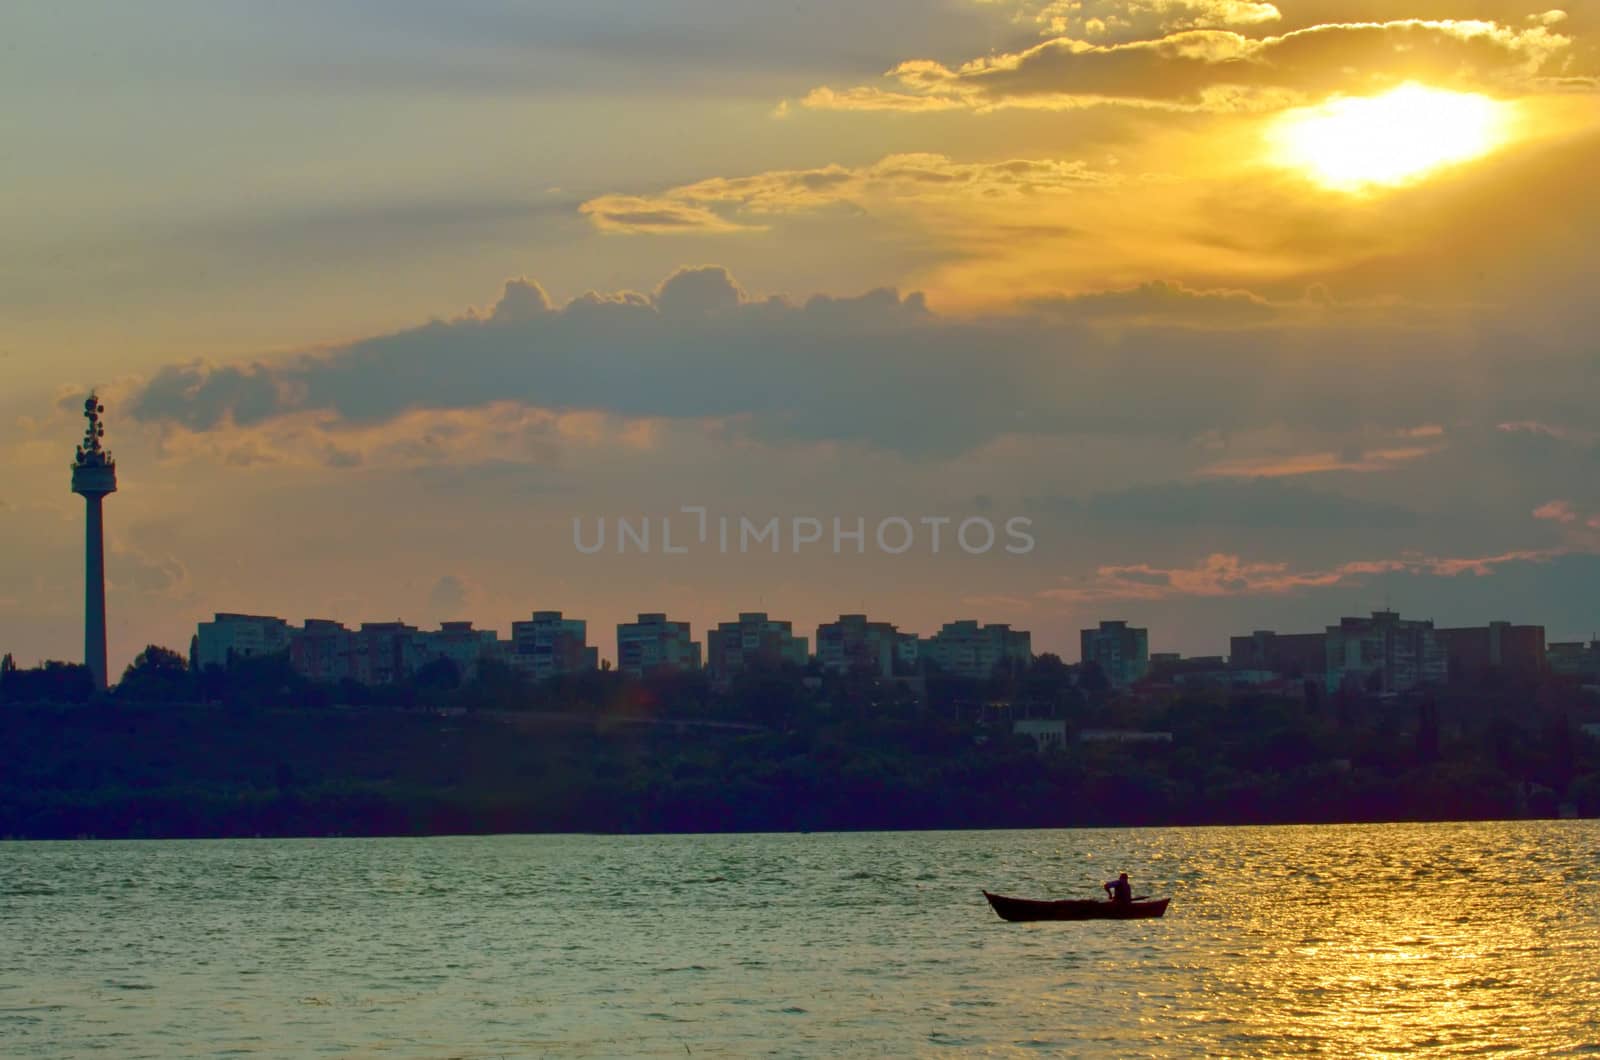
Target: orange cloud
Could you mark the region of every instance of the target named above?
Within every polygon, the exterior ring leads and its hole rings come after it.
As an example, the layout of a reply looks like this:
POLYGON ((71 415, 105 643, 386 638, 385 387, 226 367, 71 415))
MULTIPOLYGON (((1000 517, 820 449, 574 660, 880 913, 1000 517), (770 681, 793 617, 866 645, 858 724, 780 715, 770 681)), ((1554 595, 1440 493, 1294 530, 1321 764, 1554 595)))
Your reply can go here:
POLYGON ((1578 516, 1569 501, 1561 500, 1555 500, 1540 506, 1533 511, 1534 518, 1568 524, 1578 521, 1578 516))
POLYGON ((1452 577, 1463 574, 1490 576, 1498 566, 1514 563, 1543 563, 1567 553, 1567 548, 1513 551, 1487 557, 1467 558, 1444 558, 1415 555, 1392 559, 1348 562, 1325 570, 1295 571, 1286 563, 1247 563, 1235 554, 1214 553, 1190 568, 1165 568, 1144 564, 1099 566, 1089 584, 1046 590, 1038 594, 1043 598, 1070 604, 1087 604, 1116 601, 1158 601, 1179 598, 1284 595, 1306 589, 1327 587, 1379 574, 1402 573, 1452 577))
POLYGON ((1424 446, 1369 450, 1355 455, 1326 452, 1302 454, 1292 456, 1248 458, 1217 463, 1201 469, 1198 474, 1208 477, 1265 478, 1285 477, 1338 471, 1353 472, 1385 472, 1433 454, 1438 450, 1424 446))
POLYGON ((1535 421, 1516 421, 1497 424, 1497 430, 1504 433, 1538 435, 1578 444, 1589 445, 1600 439, 1600 435, 1592 431, 1577 429, 1535 421))
POLYGON ((1566 500, 1552 500, 1534 509, 1532 513, 1534 518, 1563 528, 1563 534, 1571 545, 1578 549, 1586 551, 1600 551, 1600 539, 1592 531, 1600 530, 1600 515, 1585 515, 1573 502, 1566 500))
POLYGON ((163 458, 200 459, 232 466, 279 465, 336 469, 361 466, 402 467, 478 464, 498 460, 551 464, 572 448, 648 451, 660 445, 661 424, 646 418, 631 418, 594 411, 541 409, 503 400, 468 409, 414 409, 380 422, 350 422, 328 409, 291 413, 243 427, 235 425, 201 431, 167 425, 159 443, 163 458))
POLYGON ((1564 547, 1539 550, 1516 550, 1489 557, 1473 559, 1437 559, 1429 561, 1426 571, 1441 576, 1455 576, 1461 574, 1471 574, 1477 576, 1487 576, 1493 574, 1496 567, 1512 563, 1535 563, 1546 562, 1570 551, 1564 547))

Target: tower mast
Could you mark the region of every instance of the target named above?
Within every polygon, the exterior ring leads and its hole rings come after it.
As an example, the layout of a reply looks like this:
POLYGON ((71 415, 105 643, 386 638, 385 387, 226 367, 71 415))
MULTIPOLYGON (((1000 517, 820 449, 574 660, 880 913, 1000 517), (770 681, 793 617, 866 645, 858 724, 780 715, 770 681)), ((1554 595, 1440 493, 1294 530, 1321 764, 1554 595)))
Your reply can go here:
POLYGON ((107 686, 107 667, 103 525, 102 502, 105 495, 117 491, 115 463, 110 452, 103 446, 104 426, 100 419, 105 411, 96 394, 92 393, 85 401, 83 413, 88 422, 83 440, 77 448, 72 469, 72 491, 84 497, 86 502, 85 569, 85 633, 84 662, 91 674, 96 689, 103 691, 107 686))

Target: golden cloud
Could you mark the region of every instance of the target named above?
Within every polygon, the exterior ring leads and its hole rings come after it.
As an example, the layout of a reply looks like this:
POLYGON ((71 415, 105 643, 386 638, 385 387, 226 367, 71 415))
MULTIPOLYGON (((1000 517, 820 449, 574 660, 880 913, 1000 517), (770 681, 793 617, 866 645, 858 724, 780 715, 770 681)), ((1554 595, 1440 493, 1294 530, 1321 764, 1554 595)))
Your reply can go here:
MULTIPOLYGON (((1281 20, 1282 14, 1275 4, 1256 0, 1029 0, 1019 5, 1015 15, 1016 22, 1037 24, 1042 35, 1069 35, 1095 39, 1139 37, 1185 29, 1254 25, 1281 20)), ((978 0, 980 4, 996 5, 1016 0, 978 0)))
POLYGON ((923 58, 903 62, 887 73, 889 85, 815 90, 801 101, 810 108, 901 110, 1018 107, 1057 109, 1107 103, 1198 110, 1276 109, 1329 93, 1374 91, 1417 79, 1441 87, 1520 92, 1561 87, 1583 89, 1596 72, 1575 68, 1570 51, 1574 38, 1555 31, 1556 22, 1536 21, 1520 28, 1485 20, 1406 20, 1384 22, 1329 23, 1260 39, 1222 28, 1187 28, 1146 39, 1107 44, 1063 35, 1022 51, 978 58, 954 67, 923 58))
POLYGON ((799 103, 806 108, 820 110, 931 112, 966 109, 969 105, 969 101, 949 95, 924 95, 893 91, 871 86, 859 86, 840 91, 824 86, 810 91, 799 103))
POLYGON ((980 163, 959 163, 940 153, 892 154, 871 165, 853 168, 836 165, 800 170, 777 170, 744 177, 716 177, 670 189, 652 197, 604 195, 583 203, 579 210, 603 231, 666 235, 691 230, 705 233, 750 231, 762 227, 728 219, 728 211, 767 216, 813 211, 840 204, 949 202, 1016 202, 1119 182, 1119 177, 1094 170, 1081 161, 1022 159, 980 163))
POLYGON ((615 195, 607 195, 581 204, 579 210, 601 231, 632 234, 679 234, 688 232, 735 233, 761 230, 756 227, 733 223, 702 207, 664 197, 652 198, 615 195))

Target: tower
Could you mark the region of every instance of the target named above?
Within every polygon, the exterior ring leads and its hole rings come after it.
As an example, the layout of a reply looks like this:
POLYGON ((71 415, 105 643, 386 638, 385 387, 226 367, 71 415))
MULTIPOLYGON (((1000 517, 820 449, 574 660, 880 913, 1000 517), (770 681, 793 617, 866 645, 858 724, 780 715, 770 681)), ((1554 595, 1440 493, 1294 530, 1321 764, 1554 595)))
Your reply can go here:
POLYGON ((72 491, 84 497, 86 502, 85 573, 85 638, 84 661, 91 674, 97 691, 107 688, 107 672, 102 503, 104 496, 116 490, 115 464, 110 452, 103 447, 104 426, 100 418, 105 409, 93 392, 84 403, 84 415, 88 421, 83 441, 77 447, 72 472, 72 491))

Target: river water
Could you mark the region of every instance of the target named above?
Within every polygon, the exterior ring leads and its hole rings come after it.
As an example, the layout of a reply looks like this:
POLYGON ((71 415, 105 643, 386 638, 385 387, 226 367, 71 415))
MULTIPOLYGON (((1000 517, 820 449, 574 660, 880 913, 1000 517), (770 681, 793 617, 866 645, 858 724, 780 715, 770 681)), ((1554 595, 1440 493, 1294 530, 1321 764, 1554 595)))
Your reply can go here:
POLYGON ((1600 821, 1323 827, 615 837, 561 836, 0 844, 0 1057, 348 1056, 353 1057, 1047 1055, 1127 1057, 1600 1054, 1600 821), (1165 920, 1008 925, 988 910, 979 888, 1030 897, 1092 896, 1122 868, 1141 892, 1173 897, 1165 920))

